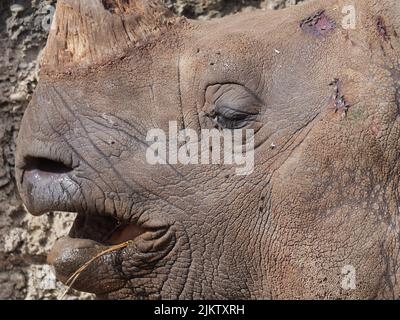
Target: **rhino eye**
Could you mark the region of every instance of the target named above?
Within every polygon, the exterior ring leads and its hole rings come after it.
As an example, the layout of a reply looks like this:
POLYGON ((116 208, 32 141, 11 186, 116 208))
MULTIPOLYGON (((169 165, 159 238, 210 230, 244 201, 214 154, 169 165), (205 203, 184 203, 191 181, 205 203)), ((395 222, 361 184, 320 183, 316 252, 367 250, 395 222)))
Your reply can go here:
POLYGON ((209 110, 207 116, 212 119, 219 128, 234 129, 240 129, 255 121, 261 110, 262 104, 260 100, 248 89, 242 85, 234 84, 216 84, 208 87, 206 91, 206 103, 209 110))
POLYGON ((214 112, 214 119, 221 127, 229 129, 241 129, 247 125, 249 121, 254 121, 257 115, 258 114, 252 114, 231 109, 230 107, 220 107, 219 110, 214 112))

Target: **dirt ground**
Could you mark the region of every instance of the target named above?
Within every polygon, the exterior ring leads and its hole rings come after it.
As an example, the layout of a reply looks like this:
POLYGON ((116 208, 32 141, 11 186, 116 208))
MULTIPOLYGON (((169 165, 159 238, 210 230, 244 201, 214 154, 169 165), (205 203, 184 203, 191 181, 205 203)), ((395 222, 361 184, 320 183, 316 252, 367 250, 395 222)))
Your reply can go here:
MULTIPOLYGON (((74 217, 71 213, 54 213, 34 218, 28 214, 21 203, 15 185, 13 168, 14 162, 15 141, 23 114, 38 81, 38 60, 46 41, 47 33, 56 2, 55 0, 0 0, 0 7, 0 199, 0 299, 55 299, 64 287, 55 278, 50 266, 46 265, 46 253, 57 238, 66 234, 74 217)), ((278 9, 301 2, 303 0, 165 0, 166 4, 177 13, 193 19, 207 19, 216 18, 241 11, 263 9, 278 9)), ((70 299, 92 299, 91 295, 72 292, 65 298, 70 299)))

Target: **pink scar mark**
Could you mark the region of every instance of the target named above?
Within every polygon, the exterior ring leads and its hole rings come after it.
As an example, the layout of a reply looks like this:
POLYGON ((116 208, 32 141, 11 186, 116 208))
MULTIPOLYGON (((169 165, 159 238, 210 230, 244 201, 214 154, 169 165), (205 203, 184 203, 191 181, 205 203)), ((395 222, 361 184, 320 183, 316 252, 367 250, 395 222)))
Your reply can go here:
POLYGON ((300 26, 303 31, 308 34, 321 38, 325 37, 328 33, 336 28, 336 24, 335 21, 325 14, 325 10, 321 10, 311 16, 301 21, 300 26))

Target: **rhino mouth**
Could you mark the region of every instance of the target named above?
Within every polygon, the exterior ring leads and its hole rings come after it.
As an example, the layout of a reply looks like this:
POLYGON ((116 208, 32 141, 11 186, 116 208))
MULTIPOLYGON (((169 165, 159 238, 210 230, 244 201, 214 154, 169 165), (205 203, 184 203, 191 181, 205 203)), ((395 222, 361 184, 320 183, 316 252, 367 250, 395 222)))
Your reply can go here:
POLYGON ((95 215, 83 213, 78 213, 73 225, 69 233, 69 237, 72 239, 86 239, 94 241, 102 245, 110 246, 113 245, 117 245, 130 240, 134 240, 147 231, 151 232, 151 229, 145 228, 137 224, 121 221, 112 217, 99 215, 95 215))
POLYGON ((153 256, 158 252, 160 260, 164 255, 163 252, 171 242, 171 236, 167 227, 151 227, 125 221, 118 220, 112 217, 99 214, 78 213, 71 228, 68 236, 58 239, 49 253, 47 259, 48 263, 55 267, 56 274, 58 279, 65 283, 69 280, 72 275, 83 265, 94 257, 103 252, 118 245, 129 241, 129 245, 125 248, 111 253, 94 263, 95 268, 90 269, 87 273, 96 273, 96 267, 101 270, 113 268, 112 272, 114 277, 121 277, 121 283, 112 289, 94 288, 92 280, 85 280, 85 277, 90 279, 93 275, 87 275, 83 274, 73 286, 73 288, 83 291, 91 292, 104 295, 110 291, 114 291, 124 286, 129 277, 135 277, 135 274, 123 271, 122 266, 126 257, 132 258, 134 260, 136 256, 141 256, 141 260, 142 265, 146 265, 146 255, 153 256))
POLYGON ((68 236, 58 239, 48 255, 48 263, 54 266, 57 278, 65 283, 84 264, 108 249, 123 243, 128 244, 118 251, 108 253, 92 263, 90 267, 82 273, 72 287, 78 290, 103 295, 126 287, 128 282, 144 270, 150 273, 159 260, 166 256, 173 246, 173 235, 168 224, 161 220, 133 212, 125 214, 115 211, 111 212, 98 205, 95 200, 82 196, 84 190, 77 177, 82 175, 77 173, 77 169, 66 161, 59 161, 55 156, 51 159, 28 156, 18 169, 17 181, 21 186, 21 195, 28 210, 35 215, 40 215, 53 211, 78 212, 68 236))

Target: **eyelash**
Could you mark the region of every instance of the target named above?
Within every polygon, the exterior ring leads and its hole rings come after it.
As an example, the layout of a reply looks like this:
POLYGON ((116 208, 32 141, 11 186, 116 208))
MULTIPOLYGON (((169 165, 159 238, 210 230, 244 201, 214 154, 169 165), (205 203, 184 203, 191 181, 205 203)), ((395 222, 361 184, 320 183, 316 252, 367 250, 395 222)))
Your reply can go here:
POLYGON ((221 114, 221 113, 214 110, 211 114, 207 116, 212 119, 220 128, 233 129, 240 129, 244 127, 250 119, 251 120, 256 116, 252 115, 248 115, 240 113, 236 113, 236 117, 231 117, 221 114))
POLYGON ((228 129, 240 129, 244 127, 247 123, 246 119, 234 119, 228 118, 222 115, 217 115, 216 120, 218 123, 219 124, 228 129))

